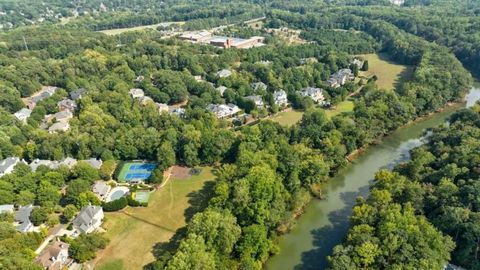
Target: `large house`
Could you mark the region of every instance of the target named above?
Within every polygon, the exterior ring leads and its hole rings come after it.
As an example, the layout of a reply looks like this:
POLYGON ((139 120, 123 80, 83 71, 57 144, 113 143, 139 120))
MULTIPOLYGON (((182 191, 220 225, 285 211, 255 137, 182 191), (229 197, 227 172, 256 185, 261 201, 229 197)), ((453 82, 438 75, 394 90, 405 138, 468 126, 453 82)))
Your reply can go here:
POLYGON ((13 213, 14 211, 14 205, 0 205, 0 214, 9 213, 13 213))
POLYGON ((251 84, 251 88, 255 91, 262 90, 267 90, 267 85, 265 83, 261 82, 255 82, 251 84))
POLYGON ((280 106, 284 106, 288 105, 288 101, 286 92, 283 90, 278 90, 280 91, 275 91, 273 94, 274 101, 276 105, 280 106))
POLYGON ((157 107, 158 113, 168 112, 169 110, 169 106, 167 104, 163 103, 155 103, 156 107, 157 107))
POLYGON ((256 96, 246 96, 245 99, 253 101, 257 107, 262 107, 264 106, 264 102, 262 96, 258 95, 254 95, 256 96))
POLYGON ((361 69, 363 67, 364 63, 365 62, 359 59, 356 58, 352 60, 351 64, 357 66, 358 69, 361 69))
POLYGON ((65 122, 65 123, 69 121, 69 120, 73 118, 73 116, 72 112, 68 110, 63 110, 65 111, 61 111, 54 114, 54 117, 57 122, 65 122))
POLYGON ((61 132, 65 132, 69 130, 70 126, 71 125, 67 122, 58 122, 49 127, 48 132, 51 134, 61 132))
POLYGON ((36 258, 35 262, 41 265, 44 269, 49 270, 61 270, 66 269, 74 262, 69 256, 69 247, 70 245, 60 241, 56 240, 52 245, 42 251, 42 253, 36 258))
POLYGON ((56 92, 58 88, 57 87, 49 86, 43 86, 41 90, 30 97, 26 99, 26 104, 28 108, 33 110, 37 103, 47 98, 52 96, 56 92))
MULTIPOLYGON (((58 161, 44 160, 36 159, 32 161, 29 165, 32 170, 33 171, 37 171, 38 167, 43 165, 46 166, 51 169, 56 169, 62 165, 63 165, 71 169, 72 167, 76 165, 77 161, 77 160, 70 157, 68 157, 58 161)), ((89 163, 89 160, 86 160, 87 163, 89 163)), ((89 164, 93 166, 91 163, 89 164)))
POLYGON ((91 206, 91 205, 81 209, 80 213, 78 215, 73 221, 73 227, 77 232, 81 233, 85 233, 87 234, 93 232, 101 226, 104 215, 102 207, 98 206, 91 206))
POLYGON ((20 121, 24 123, 26 123, 28 118, 29 118, 32 112, 32 110, 27 108, 22 108, 22 109, 15 113, 14 114, 15 117, 20 121))
POLYGON ((82 98, 83 96, 87 91, 85 88, 82 88, 75 90, 70 93, 70 96, 72 100, 78 100, 82 98))
POLYGON ((111 186, 106 183, 107 182, 101 181, 96 181, 92 186, 92 192, 102 201, 106 199, 106 197, 111 189, 111 186))
POLYGON ((216 74, 216 76, 219 78, 226 78, 231 76, 232 74, 231 70, 223 69, 219 71, 216 74))
POLYGON ((100 159, 92 158, 86 160, 82 160, 87 163, 94 168, 98 170, 99 169, 100 169, 103 163, 104 162, 100 159))
POLYGON ((217 117, 221 119, 231 117, 237 114, 240 110, 238 106, 231 104, 226 105, 224 104, 209 104, 206 109, 211 112, 214 113, 217 117))
POLYGON ((8 174, 12 173, 16 165, 20 162, 21 162, 19 158, 17 157, 9 157, 3 160, 0 160, 0 177, 5 175, 8 174))
POLYGON ((63 99, 57 103, 57 105, 60 111, 68 111, 73 112, 77 109, 77 105, 75 101, 70 99, 63 99))
POLYGON ((131 88, 129 92, 132 97, 132 98, 136 99, 144 97, 145 95, 143 90, 138 88, 133 88, 132 90, 131 88))
POLYGON ((31 205, 27 206, 24 206, 19 208, 15 213, 15 227, 17 231, 24 233, 33 231, 34 227, 33 223, 30 220, 30 216, 32 211, 34 207, 31 205))
POLYGON ((299 92, 299 94, 302 96, 311 98, 315 103, 323 103, 323 102, 325 99, 323 95, 323 90, 319 88, 309 87, 308 87, 299 92))
POLYGON ((327 83, 330 87, 337 88, 344 85, 345 83, 354 79, 354 75, 351 69, 342 69, 332 75, 327 81, 327 83))

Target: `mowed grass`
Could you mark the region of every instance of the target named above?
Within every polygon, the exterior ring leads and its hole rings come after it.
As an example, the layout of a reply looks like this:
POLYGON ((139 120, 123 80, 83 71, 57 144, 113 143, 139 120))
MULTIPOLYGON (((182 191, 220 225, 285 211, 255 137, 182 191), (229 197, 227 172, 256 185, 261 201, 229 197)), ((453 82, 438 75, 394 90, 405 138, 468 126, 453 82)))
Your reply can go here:
POLYGON ((369 70, 365 72, 360 71, 360 76, 364 76, 368 77, 376 75, 378 79, 376 82, 380 89, 392 90, 400 83, 405 80, 409 79, 412 75, 414 70, 413 66, 402 65, 395 63, 389 59, 388 55, 384 54, 367 54, 363 55, 358 55, 363 58, 369 62, 369 70))
POLYGON ((345 112, 349 112, 353 111, 354 107, 354 102, 350 100, 346 100, 339 103, 335 106, 335 109, 325 110, 326 115, 330 118, 331 118, 337 115, 345 112))
POLYGON ((104 270, 141 269, 145 265, 155 260, 152 251, 155 244, 168 242, 178 228, 185 227, 187 217, 190 216, 204 204, 208 198, 201 190, 206 188, 214 179, 211 167, 203 167, 201 174, 185 179, 170 179, 166 185, 152 194, 150 198, 148 207, 131 208, 127 207, 122 212, 105 213, 106 220, 102 226, 107 230, 106 236, 110 239, 110 243, 105 250, 99 252, 93 264, 96 269, 104 270))
POLYGON ((271 120, 278 123, 283 126, 291 126, 297 123, 302 119, 304 112, 293 110, 289 110, 284 112, 280 112, 276 115, 269 120, 271 120))

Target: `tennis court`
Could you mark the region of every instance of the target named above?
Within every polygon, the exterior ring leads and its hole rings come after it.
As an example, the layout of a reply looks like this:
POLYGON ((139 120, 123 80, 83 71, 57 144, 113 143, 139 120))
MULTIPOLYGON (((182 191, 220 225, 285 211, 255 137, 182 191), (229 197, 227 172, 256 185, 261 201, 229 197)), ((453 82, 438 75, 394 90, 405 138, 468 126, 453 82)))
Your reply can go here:
POLYGON ((124 163, 118 175, 118 180, 121 182, 135 182, 147 180, 151 175, 153 170, 158 166, 154 163, 132 162, 129 163, 124 163))
POLYGON ((148 202, 150 195, 150 191, 146 190, 137 190, 139 191, 135 192, 135 200, 141 203, 148 203, 148 202))

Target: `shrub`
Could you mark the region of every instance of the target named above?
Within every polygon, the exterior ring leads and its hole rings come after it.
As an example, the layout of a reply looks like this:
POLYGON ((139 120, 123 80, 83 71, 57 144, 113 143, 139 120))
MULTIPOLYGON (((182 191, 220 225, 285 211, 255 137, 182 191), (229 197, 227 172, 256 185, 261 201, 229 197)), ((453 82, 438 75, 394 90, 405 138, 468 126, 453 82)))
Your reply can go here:
POLYGON ((104 204, 103 206, 103 210, 107 212, 112 212, 120 210, 124 208, 128 205, 128 202, 126 198, 124 197, 122 197, 118 199, 104 204))

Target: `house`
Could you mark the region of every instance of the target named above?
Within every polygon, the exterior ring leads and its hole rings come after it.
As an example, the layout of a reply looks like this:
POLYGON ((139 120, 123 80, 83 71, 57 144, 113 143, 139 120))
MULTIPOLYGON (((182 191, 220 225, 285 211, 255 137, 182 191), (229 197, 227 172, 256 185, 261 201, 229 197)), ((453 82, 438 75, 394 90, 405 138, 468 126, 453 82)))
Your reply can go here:
POLYGON ((22 109, 15 113, 14 114, 14 115, 17 119, 25 124, 27 123, 27 120, 30 116, 32 112, 33 111, 27 108, 22 108, 22 109))
POLYGON ((103 163, 104 162, 100 159, 90 158, 91 159, 83 160, 83 161, 87 163, 91 166, 96 169, 100 169, 103 163))
POLYGON ((221 94, 219 95, 223 96, 224 93, 227 89, 228 88, 224 86, 220 86, 215 89, 221 94))
POLYGON ((15 227, 17 231, 24 233, 33 231, 34 227, 29 218, 34 207, 31 205, 27 206, 24 206, 19 208, 15 213, 15 227))
POLYGON ((87 91, 85 88, 81 88, 76 90, 75 90, 70 93, 70 98, 75 101, 81 99, 83 96, 87 91))
POLYGON ((111 186, 106 183, 107 182, 101 181, 96 181, 92 186, 92 191, 99 199, 103 201, 104 200, 111 189, 111 186))
POLYGON ((231 117, 235 115, 240 111, 239 107, 233 104, 229 104, 227 105, 223 104, 217 105, 219 104, 209 104, 206 109, 211 112, 215 114, 217 117, 221 119, 231 117))
POLYGON ((404 4, 405 2, 405 0, 390 0, 390 3, 394 5, 400 6, 404 4))
POLYGON ((169 106, 167 104, 161 103, 155 103, 156 106, 159 113, 161 114, 163 112, 168 112, 169 110, 169 106))
POLYGON ((65 132, 69 130, 70 126, 68 122, 58 122, 49 127, 48 132, 51 134, 59 132, 65 132))
POLYGON ((223 69, 219 71, 216 74, 216 76, 219 78, 226 78, 231 76, 232 74, 231 70, 223 69))
POLYGON ((154 102, 153 99, 148 96, 143 96, 138 98, 140 103, 142 106, 146 106, 148 103, 152 103, 154 102))
POLYGON ((253 101, 257 107, 262 107, 264 106, 264 102, 262 96, 258 95, 254 95, 256 96, 246 96, 245 99, 253 101))
POLYGON ((91 206, 91 205, 81 209, 81 210, 77 217, 73 221, 73 227, 77 232, 82 233, 90 233, 94 231, 99 228, 101 224, 104 217, 104 214, 101 206, 91 206))
POLYGON ((286 92, 283 90, 278 90, 280 91, 275 91, 273 94, 274 101, 276 105, 280 106, 284 106, 288 105, 288 100, 286 92))
POLYGON ((185 113, 185 109, 181 108, 173 108, 169 109, 169 111, 170 116, 171 115, 175 115, 179 117, 183 117, 185 113))
POLYGON ((0 177, 12 173, 15 167, 20 161, 21 160, 17 157, 8 157, 8 158, 1 160, 0 161, 0 177))
POLYGON ((46 114, 48 115, 45 115, 42 121, 39 126, 39 128, 46 130, 50 124, 54 119, 54 115, 50 114, 46 114))
POLYGON ((0 205, 0 214, 9 213, 13 213, 14 211, 14 205, 0 205))
POLYGON ((364 63, 365 62, 359 59, 356 58, 352 60, 351 64, 357 66, 359 70, 360 69, 363 67, 364 63))
POLYGON ((323 102, 325 99, 323 95, 323 90, 319 88, 309 87, 308 87, 299 92, 300 95, 305 97, 309 97, 316 103, 323 103, 323 102))
POLYGON ((135 80, 135 82, 139 83, 143 82, 145 78, 143 77, 145 76, 140 76, 142 75, 138 76, 137 77, 135 80))
POLYGON ((66 123, 71 119, 73 118, 73 115, 71 111, 67 110, 63 111, 61 111, 54 114, 54 117, 57 122, 62 122, 66 123))
POLYGON ((28 108, 33 110, 37 103, 43 100, 52 96, 56 92, 58 88, 57 87, 49 86, 45 86, 41 88, 41 90, 30 97, 26 99, 26 104, 28 108))
POLYGON ((72 168, 77 164, 77 160, 73 158, 69 157, 63 159, 58 162, 58 166, 64 165, 65 166, 66 166, 71 169, 72 168))
POLYGON ((263 90, 263 91, 267 90, 267 85, 265 83, 261 82, 255 82, 251 84, 251 88, 255 91, 263 90))
POLYGON ((194 76, 194 78, 196 82, 200 82, 204 81, 203 77, 201 75, 198 75, 194 76))
POLYGON ((46 166, 51 169, 55 169, 58 167, 58 163, 55 161, 46 160, 34 159, 29 165, 32 170, 33 171, 35 172, 38 168, 40 166, 46 166))
POLYGON ((354 76, 352 70, 348 69, 341 69, 332 75, 327 81, 327 83, 330 87, 337 88, 344 85, 345 83, 354 79, 354 76))
POLYGON ((57 103, 58 109, 61 111, 68 111, 73 112, 77 109, 77 105, 75 101, 70 99, 63 99, 57 103))
POLYGON ((48 248, 44 249, 40 255, 35 259, 35 262, 40 265, 47 270, 59 270, 66 269, 73 263, 73 259, 69 258, 69 247, 70 245, 60 241, 56 240, 48 248))
POLYGON ((137 88, 133 88, 132 90, 131 88, 129 92, 133 99, 144 97, 144 91, 141 89, 137 88))

